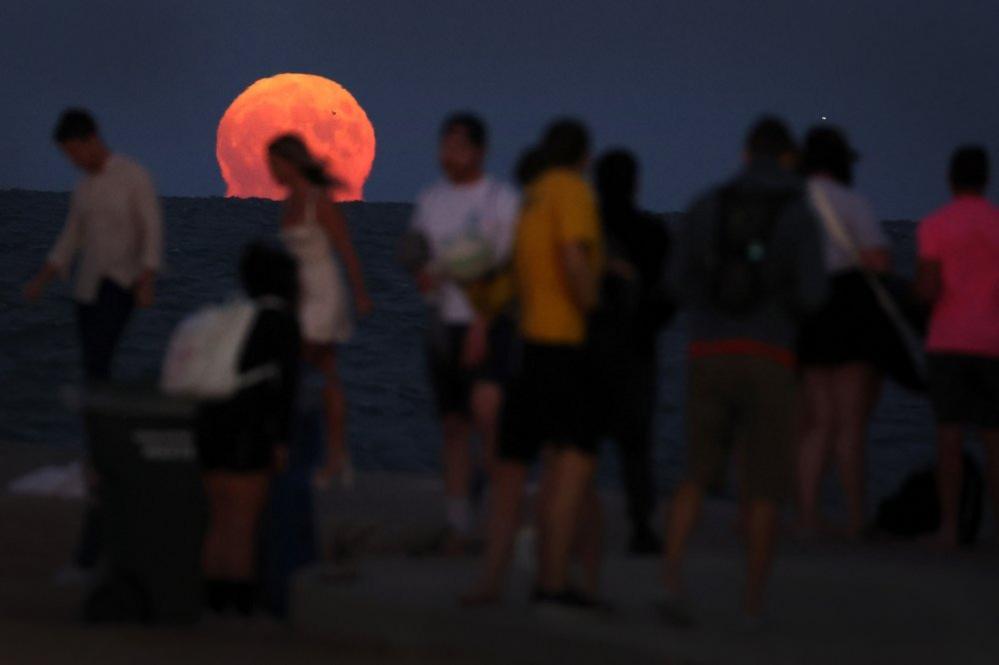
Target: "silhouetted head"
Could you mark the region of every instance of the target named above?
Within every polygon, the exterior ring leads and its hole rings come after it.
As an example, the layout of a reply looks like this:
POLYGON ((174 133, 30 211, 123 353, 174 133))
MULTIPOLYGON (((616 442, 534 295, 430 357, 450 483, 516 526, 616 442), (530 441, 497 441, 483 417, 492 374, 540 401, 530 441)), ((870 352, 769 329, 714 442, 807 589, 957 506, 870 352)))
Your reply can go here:
POLYGON ((54 140, 73 165, 86 173, 97 173, 101 171, 107 159, 109 152, 101 137, 96 123, 93 117, 88 111, 78 108, 69 108, 61 114, 53 133, 54 140))
POLYGON ((589 133, 584 125, 575 119, 565 118, 554 121, 546 130, 542 143, 546 167, 568 168, 581 171, 585 169, 589 159, 590 143, 589 133))
POLYGON ((949 177, 951 189, 956 194, 984 195, 989 179, 989 162, 987 153, 984 147, 973 145, 959 147, 954 153, 951 159, 949 177))
POLYGON ((488 142, 488 132, 484 121, 477 115, 467 112, 459 112, 448 116, 442 124, 440 133, 439 159, 441 168, 449 180, 455 183, 466 183, 478 180, 483 172, 488 142))
POLYGON ((746 158, 749 162, 764 160, 775 161, 788 170, 793 170, 796 162, 796 145, 787 124, 781 119, 775 116, 763 116, 751 128, 747 136, 745 147, 746 158))
POLYGON ((801 157, 801 169, 804 176, 826 175, 847 186, 853 184, 853 168, 859 156, 851 146, 846 136, 839 128, 828 126, 816 126, 808 132, 801 157))
POLYGON ((604 153, 597 161, 595 171, 596 186, 602 206, 619 208, 626 207, 634 207, 638 184, 638 165, 637 160, 631 152, 623 149, 616 149, 604 153))
POLYGON ((293 306, 298 300, 299 285, 296 261, 286 251, 267 242, 258 240, 247 244, 242 253, 239 268, 240 276, 243 288, 249 297, 255 299, 270 296, 279 298, 293 306))
POLYGON ((302 183, 326 188, 337 185, 336 181, 327 172, 325 163, 314 156, 298 134, 288 133, 277 137, 268 145, 268 163, 273 178, 280 185, 291 188, 302 183))
POLYGON ((514 175, 517 183, 521 188, 526 188, 530 185, 542 174, 546 167, 544 150, 537 146, 531 146, 522 152, 517 162, 514 175))

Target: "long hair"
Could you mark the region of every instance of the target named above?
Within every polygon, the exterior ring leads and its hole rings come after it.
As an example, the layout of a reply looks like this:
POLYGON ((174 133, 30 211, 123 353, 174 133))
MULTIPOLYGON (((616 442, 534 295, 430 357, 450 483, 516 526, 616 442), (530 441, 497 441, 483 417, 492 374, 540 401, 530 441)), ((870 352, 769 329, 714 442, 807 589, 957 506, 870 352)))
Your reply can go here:
POLYGON ((342 184, 327 172, 325 163, 314 156, 299 135, 292 133, 287 133, 277 137, 268 145, 268 151, 270 155, 286 160, 298 170, 306 180, 315 185, 323 188, 338 187, 342 184))

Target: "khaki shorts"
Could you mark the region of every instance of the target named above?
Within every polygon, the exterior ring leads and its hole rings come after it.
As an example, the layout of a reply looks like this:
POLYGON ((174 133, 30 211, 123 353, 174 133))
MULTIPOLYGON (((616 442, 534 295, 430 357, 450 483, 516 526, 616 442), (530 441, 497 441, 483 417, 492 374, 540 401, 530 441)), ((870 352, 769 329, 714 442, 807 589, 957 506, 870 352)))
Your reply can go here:
POLYGON ((792 448, 794 439, 796 380, 791 368, 767 358, 731 355, 691 359, 689 371, 686 416, 689 457, 688 479, 706 489, 724 477, 730 455, 737 446, 741 449, 741 491, 747 498, 782 501, 786 494, 790 478, 792 448))

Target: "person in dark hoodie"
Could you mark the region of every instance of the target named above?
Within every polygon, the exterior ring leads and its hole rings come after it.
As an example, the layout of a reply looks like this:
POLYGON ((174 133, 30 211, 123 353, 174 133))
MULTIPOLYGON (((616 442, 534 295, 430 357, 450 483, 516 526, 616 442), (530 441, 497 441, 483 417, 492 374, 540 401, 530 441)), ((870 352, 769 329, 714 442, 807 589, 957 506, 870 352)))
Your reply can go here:
POLYGON ((657 392, 658 334, 674 312, 666 291, 664 278, 670 245, 669 231, 663 221, 638 209, 636 203, 639 175, 639 163, 629 151, 618 149, 605 153, 597 162, 595 176, 607 253, 607 265, 602 285, 600 306, 591 318, 589 339, 594 372, 595 405, 601 405, 595 414, 600 433, 615 440, 619 448, 631 530, 630 551, 635 555, 650 555, 660 552, 660 540, 651 526, 656 494, 653 472, 653 424, 657 392))

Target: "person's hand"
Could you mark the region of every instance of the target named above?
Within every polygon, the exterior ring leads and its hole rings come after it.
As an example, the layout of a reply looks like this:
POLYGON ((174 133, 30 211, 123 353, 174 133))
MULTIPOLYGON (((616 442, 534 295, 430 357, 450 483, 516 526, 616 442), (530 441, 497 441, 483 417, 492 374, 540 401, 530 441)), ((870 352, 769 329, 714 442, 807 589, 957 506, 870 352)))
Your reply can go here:
POLYGON ((280 443, 275 446, 273 464, 276 472, 281 473, 287 469, 289 461, 289 446, 285 443, 280 443))
POLYGON ((429 270, 425 269, 416 274, 416 280, 417 286, 420 293, 425 294, 434 291, 438 285, 438 280, 429 270))
POLYGON ((137 281, 134 287, 134 296, 137 307, 145 309, 152 307, 155 301, 155 273, 148 271, 142 274, 137 281))
POLYGON ((624 260, 615 258, 607 260, 606 269, 609 274, 622 278, 628 281, 636 280, 638 276, 636 270, 632 264, 624 260))
POLYGON ((23 294, 26 300, 31 303, 37 302, 43 295, 50 281, 58 274, 58 270, 51 264, 46 263, 36 276, 24 286, 23 294))
POLYGON ((470 326, 464 340, 462 351, 461 361, 464 368, 471 369, 479 366, 484 362, 488 353, 488 325, 484 319, 479 318, 470 326))
POLYGON ((34 278, 26 284, 23 290, 23 297, 30 303, 34 303, 40 300, 46 288, 46 284, 40 275, 34 278))
POLYGON ((355 305, 356 313, 359 318, 366 318, 373 312, 374 306, 373 302, 367 293, 363 293, 357 296, 355 305))
POLYGON ((345 447, 341 447, 329 452, 328 460, 325 465, 317 469, 313 477, 313 481, 316 488, 322 490, 326 490, 331 487, 335 479, 339 477, 345 478, 352 468, 349 453, 345 447))

